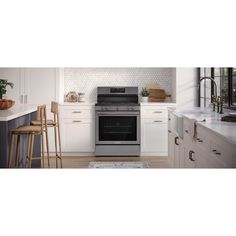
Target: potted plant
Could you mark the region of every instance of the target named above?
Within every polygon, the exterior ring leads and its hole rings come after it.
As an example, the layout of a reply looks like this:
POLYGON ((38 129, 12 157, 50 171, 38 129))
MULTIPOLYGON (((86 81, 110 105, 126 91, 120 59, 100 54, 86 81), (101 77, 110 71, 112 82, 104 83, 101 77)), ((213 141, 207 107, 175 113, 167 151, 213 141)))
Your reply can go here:
POLYGON ((148 102, 149 90, 148 92, 147 88, 142 88, 141 94, 142 98, 142 102, 148 102))
POLYGON ((6 94, 7 90, 6 87, 9 86, 12 88, 14 87, 14 84, 10 82, 7 81, 9 80, 4 79, 0 79, 0 99, 2 99, 4 94, 6 94))

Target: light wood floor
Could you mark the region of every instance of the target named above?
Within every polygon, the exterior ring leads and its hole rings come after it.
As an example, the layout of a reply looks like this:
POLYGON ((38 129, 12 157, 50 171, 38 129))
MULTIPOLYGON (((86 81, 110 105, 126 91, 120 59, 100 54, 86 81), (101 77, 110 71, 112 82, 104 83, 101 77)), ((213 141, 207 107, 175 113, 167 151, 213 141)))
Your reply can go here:
MULTIPOLYGON (((70 156, 66 157, 63 157, 62 162, 63 160, 63 168, 88 168, 89 162, 94 161, 113 161, 111 162, 118 161, 147 161, 151 169, 152 168, 169 168, 168 163, 167 157, 162 157, 152 156, 148 157, 144 156, 140 157, 102 157, 86 156, 68 157, 70 156)), ((55 157, 51 157, 50 165, 52 169, 56 167, 55 157)), ((45 166, 47 169, 47 161, 45 161, 45 166)))

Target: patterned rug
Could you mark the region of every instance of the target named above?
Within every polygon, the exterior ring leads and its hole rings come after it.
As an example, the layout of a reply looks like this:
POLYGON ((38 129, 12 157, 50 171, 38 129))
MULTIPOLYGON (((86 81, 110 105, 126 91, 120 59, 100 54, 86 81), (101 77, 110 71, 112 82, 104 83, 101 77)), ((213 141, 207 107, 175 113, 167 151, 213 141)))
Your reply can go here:
POLYGON ((128 169, 145 168, 149 168, 149 166, 148 162, 143 162, 139 161, 141 162, 90 162, 88 168, 105 169, 128 169))

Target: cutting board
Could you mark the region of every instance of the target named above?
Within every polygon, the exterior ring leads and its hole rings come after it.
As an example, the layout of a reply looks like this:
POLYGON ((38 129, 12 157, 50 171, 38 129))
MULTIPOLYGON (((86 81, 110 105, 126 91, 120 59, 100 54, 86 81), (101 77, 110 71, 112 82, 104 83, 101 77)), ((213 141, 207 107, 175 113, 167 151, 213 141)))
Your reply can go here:
POLYGON ((161 89, 149 89, 149 102, 164 102, 166 98, 167 97, 171 97, 171 95, 166 94, 165 90, 161 89))

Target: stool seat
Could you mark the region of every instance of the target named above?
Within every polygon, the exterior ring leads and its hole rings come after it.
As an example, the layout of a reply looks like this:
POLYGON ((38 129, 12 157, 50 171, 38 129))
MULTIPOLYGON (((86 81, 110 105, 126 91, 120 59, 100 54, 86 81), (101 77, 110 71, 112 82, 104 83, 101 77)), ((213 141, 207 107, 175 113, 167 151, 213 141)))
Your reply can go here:
MULTIPOLYGON (((36 126, 41 126, 41 121, 39 120, 33 120, 35 121, 31 121, 31 125, 36 126)), ((56 124, 57 123, 52 120, 47 120, 46 122, 48 126, 55 126, 56 124)))
POLYGON ((40 134, 41 132, 41 127, 33 126, 21 126, 17 128, 12 130, 12 134, 26 134, 33 133, 40 134))

